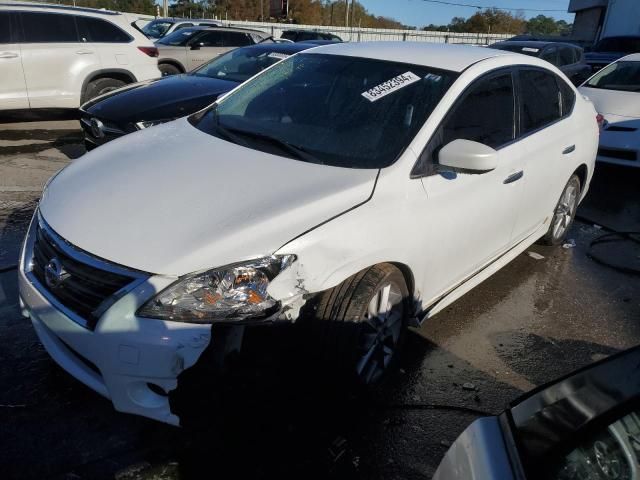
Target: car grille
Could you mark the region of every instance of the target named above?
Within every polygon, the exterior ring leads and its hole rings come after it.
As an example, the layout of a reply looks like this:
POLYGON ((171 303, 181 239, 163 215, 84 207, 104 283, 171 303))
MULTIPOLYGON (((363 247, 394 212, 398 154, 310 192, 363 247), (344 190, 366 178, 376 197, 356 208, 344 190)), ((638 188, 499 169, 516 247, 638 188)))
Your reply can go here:
POLYGON ((598 155, 600 156, 617 159, 631 161, 637 161, 637 152, 630 150, 619 149, 607 148, 602 147, 598 149, 598 155))
POLYGON ((57 239, 40 225, 37 224, 33 249, 32 268, 31 272, 46 291, 52 296, 65 308, 76 314, 83 320, 81 324, 91 330, 95 328, 97 322, 106 309, 110 306, 126 291, 126 287, 136 280, 135 276, 124 275, 92 266, 69 255, 69 247, 62 249, 59 244, 64 241, 57 239))
POLYGON ((81 126, 83 129, 85 135, 85 139, 96 145, 100 145, 109 141, 113 140, 129 133, 131 133, 128 129, 122 128, 117 124, 86 115, 83 115, 80 120, 81 126), (99 120, 102 126, 96 131, 92 125, 92 119, 99 120), (99 132, 99 136, 95 134, 99 132))

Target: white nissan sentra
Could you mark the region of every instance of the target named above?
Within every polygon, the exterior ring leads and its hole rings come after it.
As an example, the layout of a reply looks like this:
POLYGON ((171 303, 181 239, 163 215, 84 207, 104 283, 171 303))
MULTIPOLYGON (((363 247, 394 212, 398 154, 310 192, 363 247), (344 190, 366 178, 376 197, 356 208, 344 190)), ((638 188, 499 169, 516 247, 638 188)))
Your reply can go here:
POLYGON ((238 348, 246 325, 309 320, 320 332, 308 342, 363 384, 377 381, 391 366, 406 326, 420 324, 485 279, 539 240, 555 246, 563 241, 593 173, 598 141, 597 113, 555 66, 535 58, 491 49, 415 43, 364 43, 324 46, 284 59, 197 114, 127 136, 91 152, 61 171, 46 187, 24 244, 19 280, 22 305, 48 352, 69 373, 112 401, 116 409, 178 425, 180 420, 169 405, 169 393, 177 388, 179 374, 194 365, 207 347, 230 351, 238 348), (216 336, 218 325, 225 325, 225 335, 216 336))

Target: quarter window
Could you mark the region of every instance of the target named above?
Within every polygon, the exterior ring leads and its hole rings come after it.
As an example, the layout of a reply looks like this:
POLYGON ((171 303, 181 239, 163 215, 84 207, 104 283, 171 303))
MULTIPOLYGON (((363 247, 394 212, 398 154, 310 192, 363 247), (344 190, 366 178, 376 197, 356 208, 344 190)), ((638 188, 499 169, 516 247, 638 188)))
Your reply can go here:
POLYGON ((561 114, 563 118, 569 115, 571 112, 575 103, 575 92, 566 82, 561 79, 557 77, 556 79, 558 83, 560 89, 561 97, 561 114))
POLYGON ((11 43, 11 17, 9 12, 0 12, 0 44, 11 43))
POLYGON ((89 17, 76 17, 78 28, 80 35, 81 41, 85 42, 108 43, 128 43, 133 39, 122 30, 109 22, 100 19, 89 17))
POLYGON ((576 63, 576 58, 575 53, 576 53, 574 49, 570 47, 561 47, 559 54, 559 66, 569 65, 575 63, 576 63))
POLYGON ((559 87, 554 74, 541 70, 520 70, 519 77, 520 81, 521 101, 521 133, 526 134, 542 128, 547 125, 556 121, 561 118, 561 97, 559 87))
POLYGON ((75 22, 73 15, 47 13, 23 12, 21 14, 25 43, 44 43, 67 42, 79 42, 75 22))
POLYGON ((515 111, 513 83, 511 73, 504 73, 481 80, 475 84, 444 122, 442 129, 442 141, 441 145, 445 145, 456 139, 464 139, 478 142, 496 148, 510 142, 514 139, 515 130, 514 115, 515 111))

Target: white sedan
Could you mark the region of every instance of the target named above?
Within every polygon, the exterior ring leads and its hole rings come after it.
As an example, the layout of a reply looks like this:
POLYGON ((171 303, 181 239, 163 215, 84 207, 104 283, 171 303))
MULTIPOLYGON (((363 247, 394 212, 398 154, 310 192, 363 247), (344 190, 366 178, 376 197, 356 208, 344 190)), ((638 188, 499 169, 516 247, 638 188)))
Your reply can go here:
POLYGON ((633 54, 622 58, 604 68, 589 79, 578 90, 593 102, 598 113, 601 126, 600 143, 597 160, 603 162, 631 166, 640 167, 640 54, 633 54))
POLYGON ((311 49, 276 64, 205 109, 186 118, 131 134, 94 150, 64 169, 47 185, 24 244, 19 278, 22 306, 50 355, 73 376, 113 401, 115 408, 177 425, 180 420, 168 402, 182 372, 196 364, 206 348, 227 352, 239 349, 244 327, 280 321, 308 324, 310 354, 330 359, 341 373, 368 385, 390 370, 408 325, 416 325, 437 313, 540 240, 553 246, 562 243, 593 175, 598 138, 596 112, 559 70, 542 60, 508 52, 461 46, 411 43, 343 43, 311 49))

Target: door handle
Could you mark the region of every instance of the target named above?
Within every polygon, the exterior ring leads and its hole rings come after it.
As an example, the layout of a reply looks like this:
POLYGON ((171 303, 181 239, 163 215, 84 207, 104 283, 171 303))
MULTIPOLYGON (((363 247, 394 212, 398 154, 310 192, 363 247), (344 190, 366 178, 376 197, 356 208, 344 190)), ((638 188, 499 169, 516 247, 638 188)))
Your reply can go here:
POLYGON ((0 53, 0 59, 7 59, 14 58, 18 57, 18 54, 11 52, 4 52, 0 53))
POLYGON ((525 173, 521 170, 508 176, 503 182, 505 184, 509 184, 517 181, 523 177, 525 173))
POLYGON ((563 150, 563 155, 566 155, 571 153, 574 152, 576 148, 575 145, 571 145, 563 150))
POLYGON ((79 50, 75 52, 80 55, 93 54, 94 52, 90 50, 79 50))

